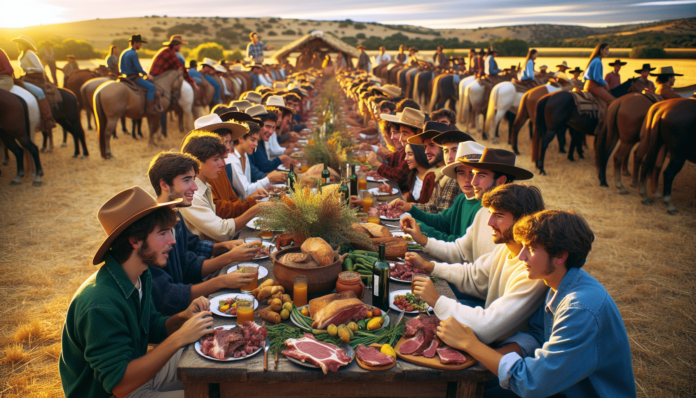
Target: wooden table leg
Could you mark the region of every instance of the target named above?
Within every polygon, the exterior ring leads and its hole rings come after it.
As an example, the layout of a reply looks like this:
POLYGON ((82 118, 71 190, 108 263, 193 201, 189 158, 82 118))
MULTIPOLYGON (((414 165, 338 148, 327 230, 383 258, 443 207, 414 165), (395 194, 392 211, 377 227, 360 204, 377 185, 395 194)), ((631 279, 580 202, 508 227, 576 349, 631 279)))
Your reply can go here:
POLYGON ((184 383, 184 394, 186 398, 209 398, 209 385, 206 383, 184 383))
POLYGON ((484 382, 477 383, 475 382, 452 382, 448 383, 447 396, 449 398, 479 398, 483 397, 484 387, 484 382))

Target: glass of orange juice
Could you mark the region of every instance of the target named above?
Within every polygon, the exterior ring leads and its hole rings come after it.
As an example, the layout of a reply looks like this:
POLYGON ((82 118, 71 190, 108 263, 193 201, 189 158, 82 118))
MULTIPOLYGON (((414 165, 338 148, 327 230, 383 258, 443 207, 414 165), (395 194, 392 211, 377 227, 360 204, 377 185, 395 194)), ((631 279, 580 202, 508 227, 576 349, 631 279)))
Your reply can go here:
POLYGON ((368 210, 368 217, 367 222, 376 224, 380 224, 380 214, 379 210, 373 207, 368 210))
POLYGON ((364 213, 368 213, 368 223, 369 221, 369 210, 374 204, 374 195, 366 190, 361 190, 361 195, 363 202, 363 211, 364 213))
POLYGON ((254 300, 253 296, 239 295, 236 301, 237 305, 237 324, 241 325, 248 321, 254 322, 254 300))
POLYGON ((308 281, 306 275, 298 275, 294 277, 293 294, 293 302, 295 306, 300 307, 307 305, 308 301, 307 300, 308 281))
POLYGON ((365 150, 364 149, 360 149, 358 154, 359 160, 361 163, 365 163, 367 160, 367 155, 365 150))
POLYGON ((244 273, 254 273, 252 282, 240 288, 241 291, 246 293, 251 291, 257 288, 258 284, 258 270, 259 264, 253 263, 243 263, 238 265, 238 269, 237 272, 244 273))
POLYGON ((309 168, 309 163, 308 159, 304 158, 302 160, 301 158, 300 171, 300 172, 305 173, 309 168))
POLYGON ((358 179, 358 191, 368 190, 367 189, 367 173, 361 166, 361 169, 356 172, 358 179))

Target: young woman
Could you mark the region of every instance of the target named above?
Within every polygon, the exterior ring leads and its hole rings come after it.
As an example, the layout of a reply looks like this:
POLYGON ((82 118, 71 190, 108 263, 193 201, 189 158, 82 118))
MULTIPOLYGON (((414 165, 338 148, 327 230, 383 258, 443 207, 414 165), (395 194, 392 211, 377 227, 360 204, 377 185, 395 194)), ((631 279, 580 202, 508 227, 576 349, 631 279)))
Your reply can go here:
POLYGON ((411 188, 409 192, 404 195, 408 202, 417 203, 427 203, 429 200, 435 186, 436 170, 429 165, 424 146, 418 145, 407 144, 405 148, 405 161, 410 171, 407 178, 407 185, 411 188))
POLYGON ((284 174, 274 170, 265 177, 252 182, 252 167, 249 155, 255 151, 258 145, 260 127, 254 123, 249 123, 249 132, 235 142, 234 147, 234 151, 228 158, 236 175, 233 181, 234 189, 245 199, 259 188, 264 188, 273 183, 279 183, 284 181, 284 174))
POLYGON ((530 49, 528 53, 524 63, 525 67, 523 71, 520 72, 519 81, 524 84, 531 88, 535 87, 537 84, 534 71, 535 61, 537 57, 537 49, 530 49))
POLYGON ((594 50, 589 59, 584 75, 585 82, 583 90, 591 93, 608 103, 612 102, 616 98, 611 94, 606 81, 603 79, 603 72, 602 59, 609 55, 609 43, 600 43, 594 50))

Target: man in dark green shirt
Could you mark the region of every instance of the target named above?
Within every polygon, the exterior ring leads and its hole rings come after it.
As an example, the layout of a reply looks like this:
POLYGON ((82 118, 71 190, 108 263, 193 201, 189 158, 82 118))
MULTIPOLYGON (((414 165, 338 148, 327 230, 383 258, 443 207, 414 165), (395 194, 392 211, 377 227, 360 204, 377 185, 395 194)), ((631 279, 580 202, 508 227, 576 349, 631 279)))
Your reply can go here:
POLYGON ((66 397, 124 397, 130 394, 154 396, 166 391, 168 397, 183 397, 183 384, 176 380, 176 367, 185 346, 212 332, 213 323, 207 298, 195 299, 185 311, 167 318, 156 311, 151 298, 152 280, 147 264, 164 267, 174 241, 172 229, 178 220, 172 207, 182 199, 160 204, 141 188, 136 186, 118 193, 102 206, 97 216, 107 236, 93 259, 94 265, 105 262, 98 271, 86 280, 76 293, 69 307, 62 335, 62 346, 59 369, 66 397), (159 345, 147 353, 148 343, 159 345))

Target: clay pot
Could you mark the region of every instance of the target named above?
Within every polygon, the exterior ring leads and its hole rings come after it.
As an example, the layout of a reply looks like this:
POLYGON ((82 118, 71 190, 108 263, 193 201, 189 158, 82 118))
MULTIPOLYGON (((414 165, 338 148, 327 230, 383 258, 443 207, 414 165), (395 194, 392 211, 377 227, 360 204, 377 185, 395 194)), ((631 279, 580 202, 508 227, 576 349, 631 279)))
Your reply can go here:
POLYGON ((362 299, 364 295, 365 290, 365 286, 362 281, 359 273, 351 271, 340 272, 336 286, 336 292, 340 293, 343 291, 349 290, 353 291, 358 299, 362 299))
POLYGON ((276 240, 276 246, 278 250, 282 250, 282 247, 285 247, 290 245, 293 241, 293 236, 295 235, 288 233, 279 234, 276 240))
POLYGON ((273 263, 273 269, 274 279, 284 287, 287 292, 293 292, 294 278, 298 275, 306 275, 308 282, 308 293, 310 296, 327 294, 333 291, 338 280, 338 276, 342 271, 342 267, 343 261, 347 254, 340 256, 336 252, 334 256, 335 262, 329 265, 322 267, 303 268, 299 267, 292 267, 278 261, 284 254, 294 252, 300 252, 300 247, 298 246, 271 253, 270 257, 273 263))
POLYGON ((293 237, 295 247, 300 247, 305 241, 307 239, 304 234, 297 232, 296 232, 293 237))

